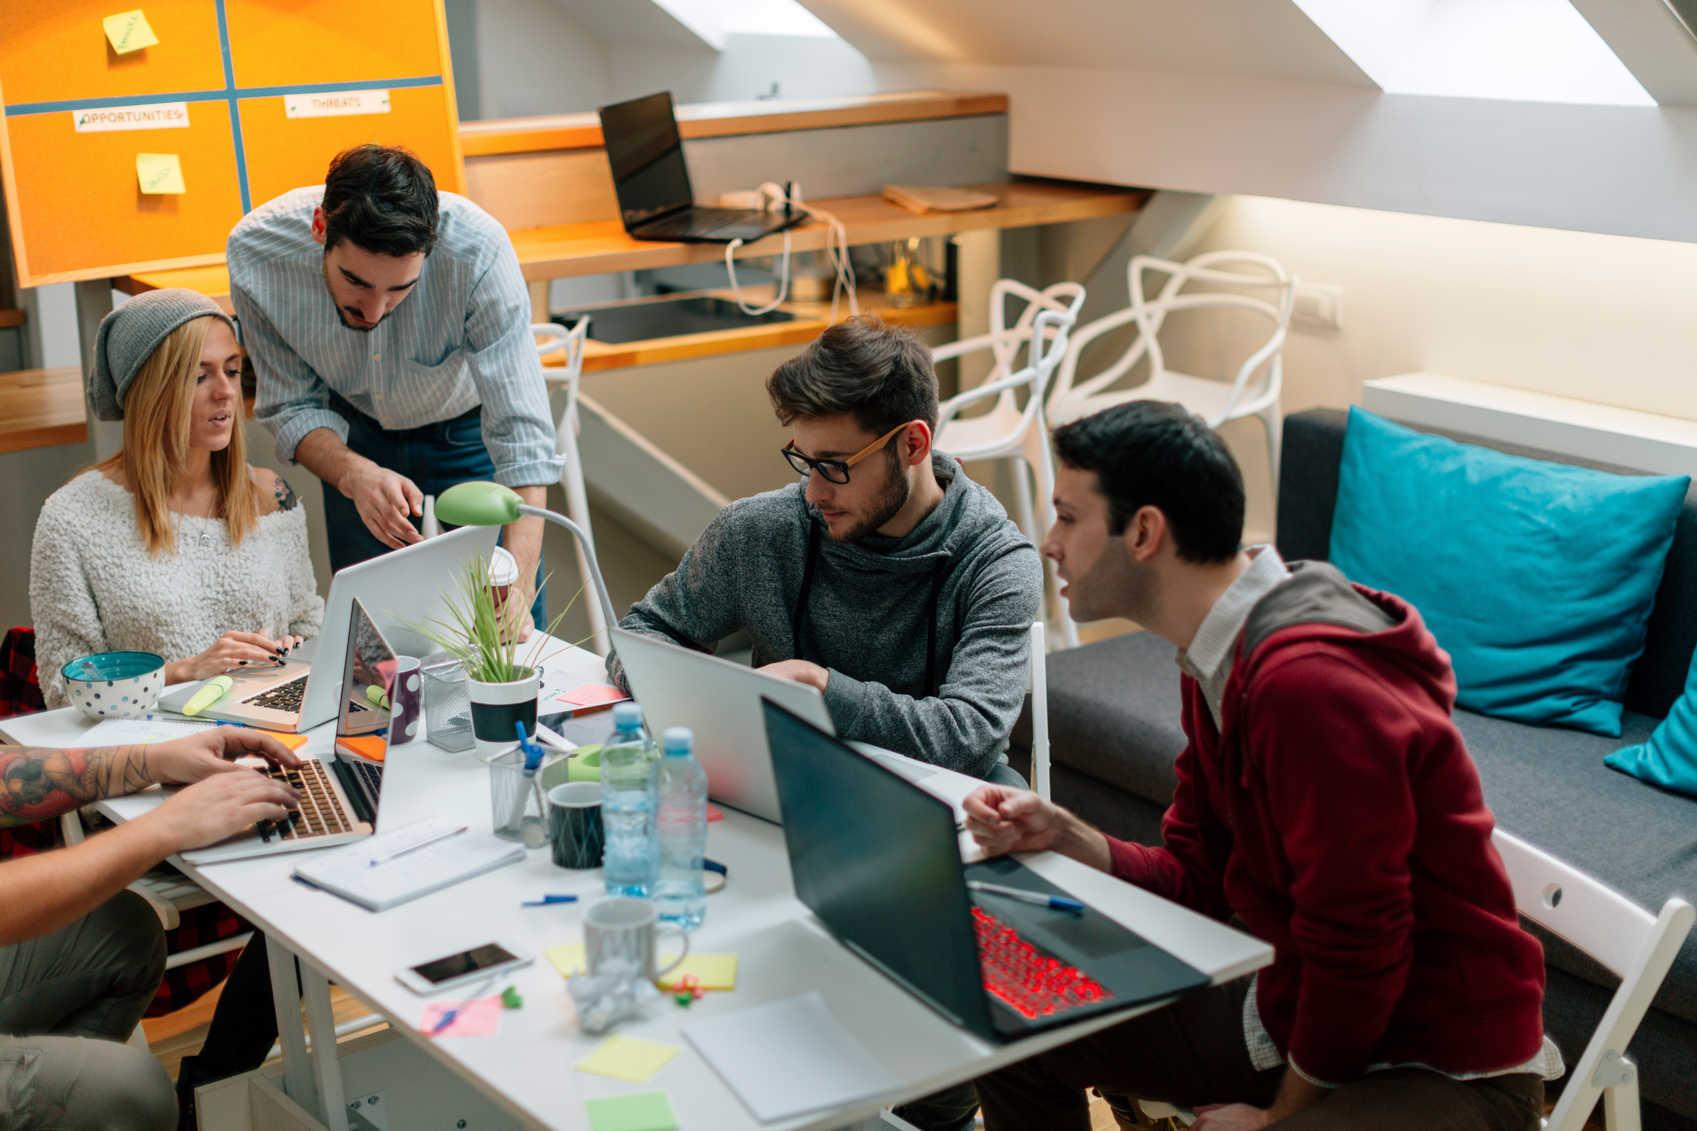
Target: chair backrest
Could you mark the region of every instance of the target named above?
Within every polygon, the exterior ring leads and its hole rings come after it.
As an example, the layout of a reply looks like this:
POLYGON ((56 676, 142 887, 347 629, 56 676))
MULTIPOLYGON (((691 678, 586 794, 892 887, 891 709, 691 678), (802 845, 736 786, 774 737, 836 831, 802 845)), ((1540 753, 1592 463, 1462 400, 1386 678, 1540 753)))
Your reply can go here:
MULTIPOLYGON (((1060 282, 1038 290, 1016 280, 1003 278, 992 285, 990 293, 990 332, 933 349, 933 362, 941 362, 987 348, 993 355, 992 368, 976 388, 968 391, 975 403, 987 386, 996 386, 999 401, 1011 407, 1018 387, 1025 382, 1008 383, 1022 349, 1028 351, 1027 368, 1037 364, 1042 348, 1033 346, 1033 328, 1039 314, 1047 312, 1059 317, 1046 321, 1040 329, 1051 342, 1055 334, 1068 334, 1074 326, 1086 296, 1085 288, 1077 282, 1060 282), (1010 309, 1018 309, 1011 325, 1008 320, 1010 309)), ((1064 350, 1057 351, 1052 363, 1040 369, 1044 384, 1032 393, 1040 397, 1064 350)))
POLYGON ((1622 980, 1578 1062, 1571 1065, 1563 1094, 1545 1124, 1550 1131, 1580 1131, 1623 1059, 1628 1045, 1691 928, 1694 914, 1691 904, 1675 896, 1654 916, 1600 881, 1498 828, 1492 839, 1507 869, 1519 913, 1586 952, 1622 980))
POLYGON ((543 366, 544 378, 551 384, 565 384, 567 389, 566 399, 557 427, 557 450, 564 454, 576 455, 575 438, 580 428, 577 405, 578 391, 584 357, 584 350, 589 320, 581 317, 570 330, 556 323, 536 323, 530 327, 540 359, 563 353, 565 359, 560 366, 543 366))
POLYGON ((1159 337, 1169 312, 1208 309, 1249 311, 1266 319, 1268 334, 1230 376, 1234 387, 1224 417, 1238 414, 1241 404, 1277 399, 1282 383, 1282 350, 1294 301, 1296 281, 1276 260, 1257 252, 1222 250, 1203 254, 1183 263, 1146 256, 1134 256, 1127 268, 1128 307, 1081 327, 1059 369, 1049 397, 1053 417, 1074 417, 1090 410, 1062 412, 1060 402, 1071 401, 1075 405, 1105 391, 1147 357, 1151 382, 1167 371, 1159 337), (1106 333, 1130 324, 1138 331, 1126 350, 1110 365, 1082 381, 1076 381, 1079 362, 1086 348, 1106 333), (1145 285, 1147 276, 1164 274, 1167 278, 1151 298, 1145 285), (1195 284, 1212 288, 1207 290, 1186 290, 1195 284))
MULTIPOLYGON (((1010 429, 1010 437, 1019 435, 1031 426, 1045 404, 1045 392, 1068 347, 1068 336, 1074 315, 1069 311, 1037 310, 1029 328, 1007 330, 1000 336, 992 334, 951 344, 934 351, 934 358, 958 357, 977 349, 998 350, 997 368, 984 383, 950 398, 939 407, 937 434, 965 408, 992 398, 999 402, 992 411, 1018 415, 1018 424, 1010 429), (1007 373, 1000 373, 1000 349, 1005 346, 1010 357, 1015 356, 1022 344, 1029 349, 1026 367, 1007 373), (1013 402, 1014 395, 1022 388, 1028 391, 1023 408, 1013 402)), ((983 453, 952 451, 963 459, 983 453)))

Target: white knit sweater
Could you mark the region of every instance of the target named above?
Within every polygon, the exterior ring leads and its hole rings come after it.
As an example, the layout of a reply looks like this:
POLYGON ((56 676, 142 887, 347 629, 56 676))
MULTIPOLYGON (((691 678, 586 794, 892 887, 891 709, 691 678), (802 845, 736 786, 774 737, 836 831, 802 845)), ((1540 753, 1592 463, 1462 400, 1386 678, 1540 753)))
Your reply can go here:
POLYGON ((96 469, 75 477, 46 500, 35 529, 31 561, 30 594, 39 678, 49 708, 69 703, 61 667, 76 657, 107 650, 137 650, 158 653, 169 662, 197 656, 227 631, 257 631, 271 635, 316 636, 324 615, 310 560, 304 509, 297 504, 262 517, 238 547, 232 545, 223 519, 176 515, 176 551, 153 556, 144 546, 131 493, 96 469))

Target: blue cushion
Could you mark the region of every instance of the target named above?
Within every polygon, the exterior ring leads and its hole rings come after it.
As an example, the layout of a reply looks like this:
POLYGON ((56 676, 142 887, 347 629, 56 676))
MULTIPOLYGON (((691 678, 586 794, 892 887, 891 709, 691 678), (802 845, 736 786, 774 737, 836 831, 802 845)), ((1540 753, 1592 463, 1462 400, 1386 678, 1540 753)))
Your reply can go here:
POLYGON ((1522 722, 1558 724, 1618 737, 1630 665, 1643 649, 1645 627, 1690 477, 1628 476, 1524 458, 1411 430, 1354 407, 1347 424, 1329 559, 1353 581, 1397 594, 1414 605, 1454 663, 1461 707, 1522 722))
POLYGON ((1605 758, 1606 765, 1663 788, 1697 796, 1697 654, 1687 672, 1684 694, 1675 703, 1667 716, 1645 741, 1616 750, 1605 758))

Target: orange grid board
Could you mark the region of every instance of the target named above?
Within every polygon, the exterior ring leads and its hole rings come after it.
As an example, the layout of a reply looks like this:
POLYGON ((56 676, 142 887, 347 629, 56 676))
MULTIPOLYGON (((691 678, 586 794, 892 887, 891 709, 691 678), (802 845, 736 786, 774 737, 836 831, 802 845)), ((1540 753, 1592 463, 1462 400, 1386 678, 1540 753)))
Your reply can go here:
MULTIPOLYGON (((362 142, 406 145, 431 166, 440 188, 461 191, 464 180, 441 0, 392 0, 384 12, 384 34, 373 41, 368 26, 325 0, 103 0, 10 0, 0 54, 0 156, 15 263, 22 286, 221 262, 228 231, 246 210, 294 187, 320 183, 332 155, 362 142), (119 54, 109 39, 102 20, 128 12, 124 4, 138 4, 157 41, 119 54), (143 192, 137 154, 166 154, 182 166, 181 193, 143 192), (74 223, 63 212, 70 200, 78 207, 74 223)), ((175 187, 167 175, 155 187, 175 187)))

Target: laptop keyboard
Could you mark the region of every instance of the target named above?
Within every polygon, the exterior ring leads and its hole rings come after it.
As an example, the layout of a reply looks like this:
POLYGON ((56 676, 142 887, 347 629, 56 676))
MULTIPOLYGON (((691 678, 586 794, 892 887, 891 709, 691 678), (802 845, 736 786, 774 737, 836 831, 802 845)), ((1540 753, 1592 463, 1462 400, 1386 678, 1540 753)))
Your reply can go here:
POLYGON ((1085 972, 1043 953, 1018 935, 1014 929, 979 907, 971 908, 985 991, 1028 1020, 1046 1017, 1067 1009, 1110 999, 1114 996, 1085 972))
POLYGON ((303 674, 294 679, 243 700, 243 704, 286 712, 300 713, 308 676, 303 674))
POLYGON ((255 827, 262 839, 268 841, 273 837, 283 840, 296 840, 351 832, 353 827, 332 785, 331 772, 318 760, 305 760, 296 768, 269 766, 264 772, 273 779, 292 786, 299 795, 299 806, 288 817, 276 822, 261 822, 255 827))
POLYGON ((338 756, 330 766, 342 783, 344 791, 363 821, 375 823, 382 778, 382 768, 364 761, 338 756))
POLYGON ((751 222, 752 218, 748 211, 697 206, 685 215, 666 219, 642 226, 641 231, 644 236, 659 236, 683 234, 706 235, 725 227, 751 222))

